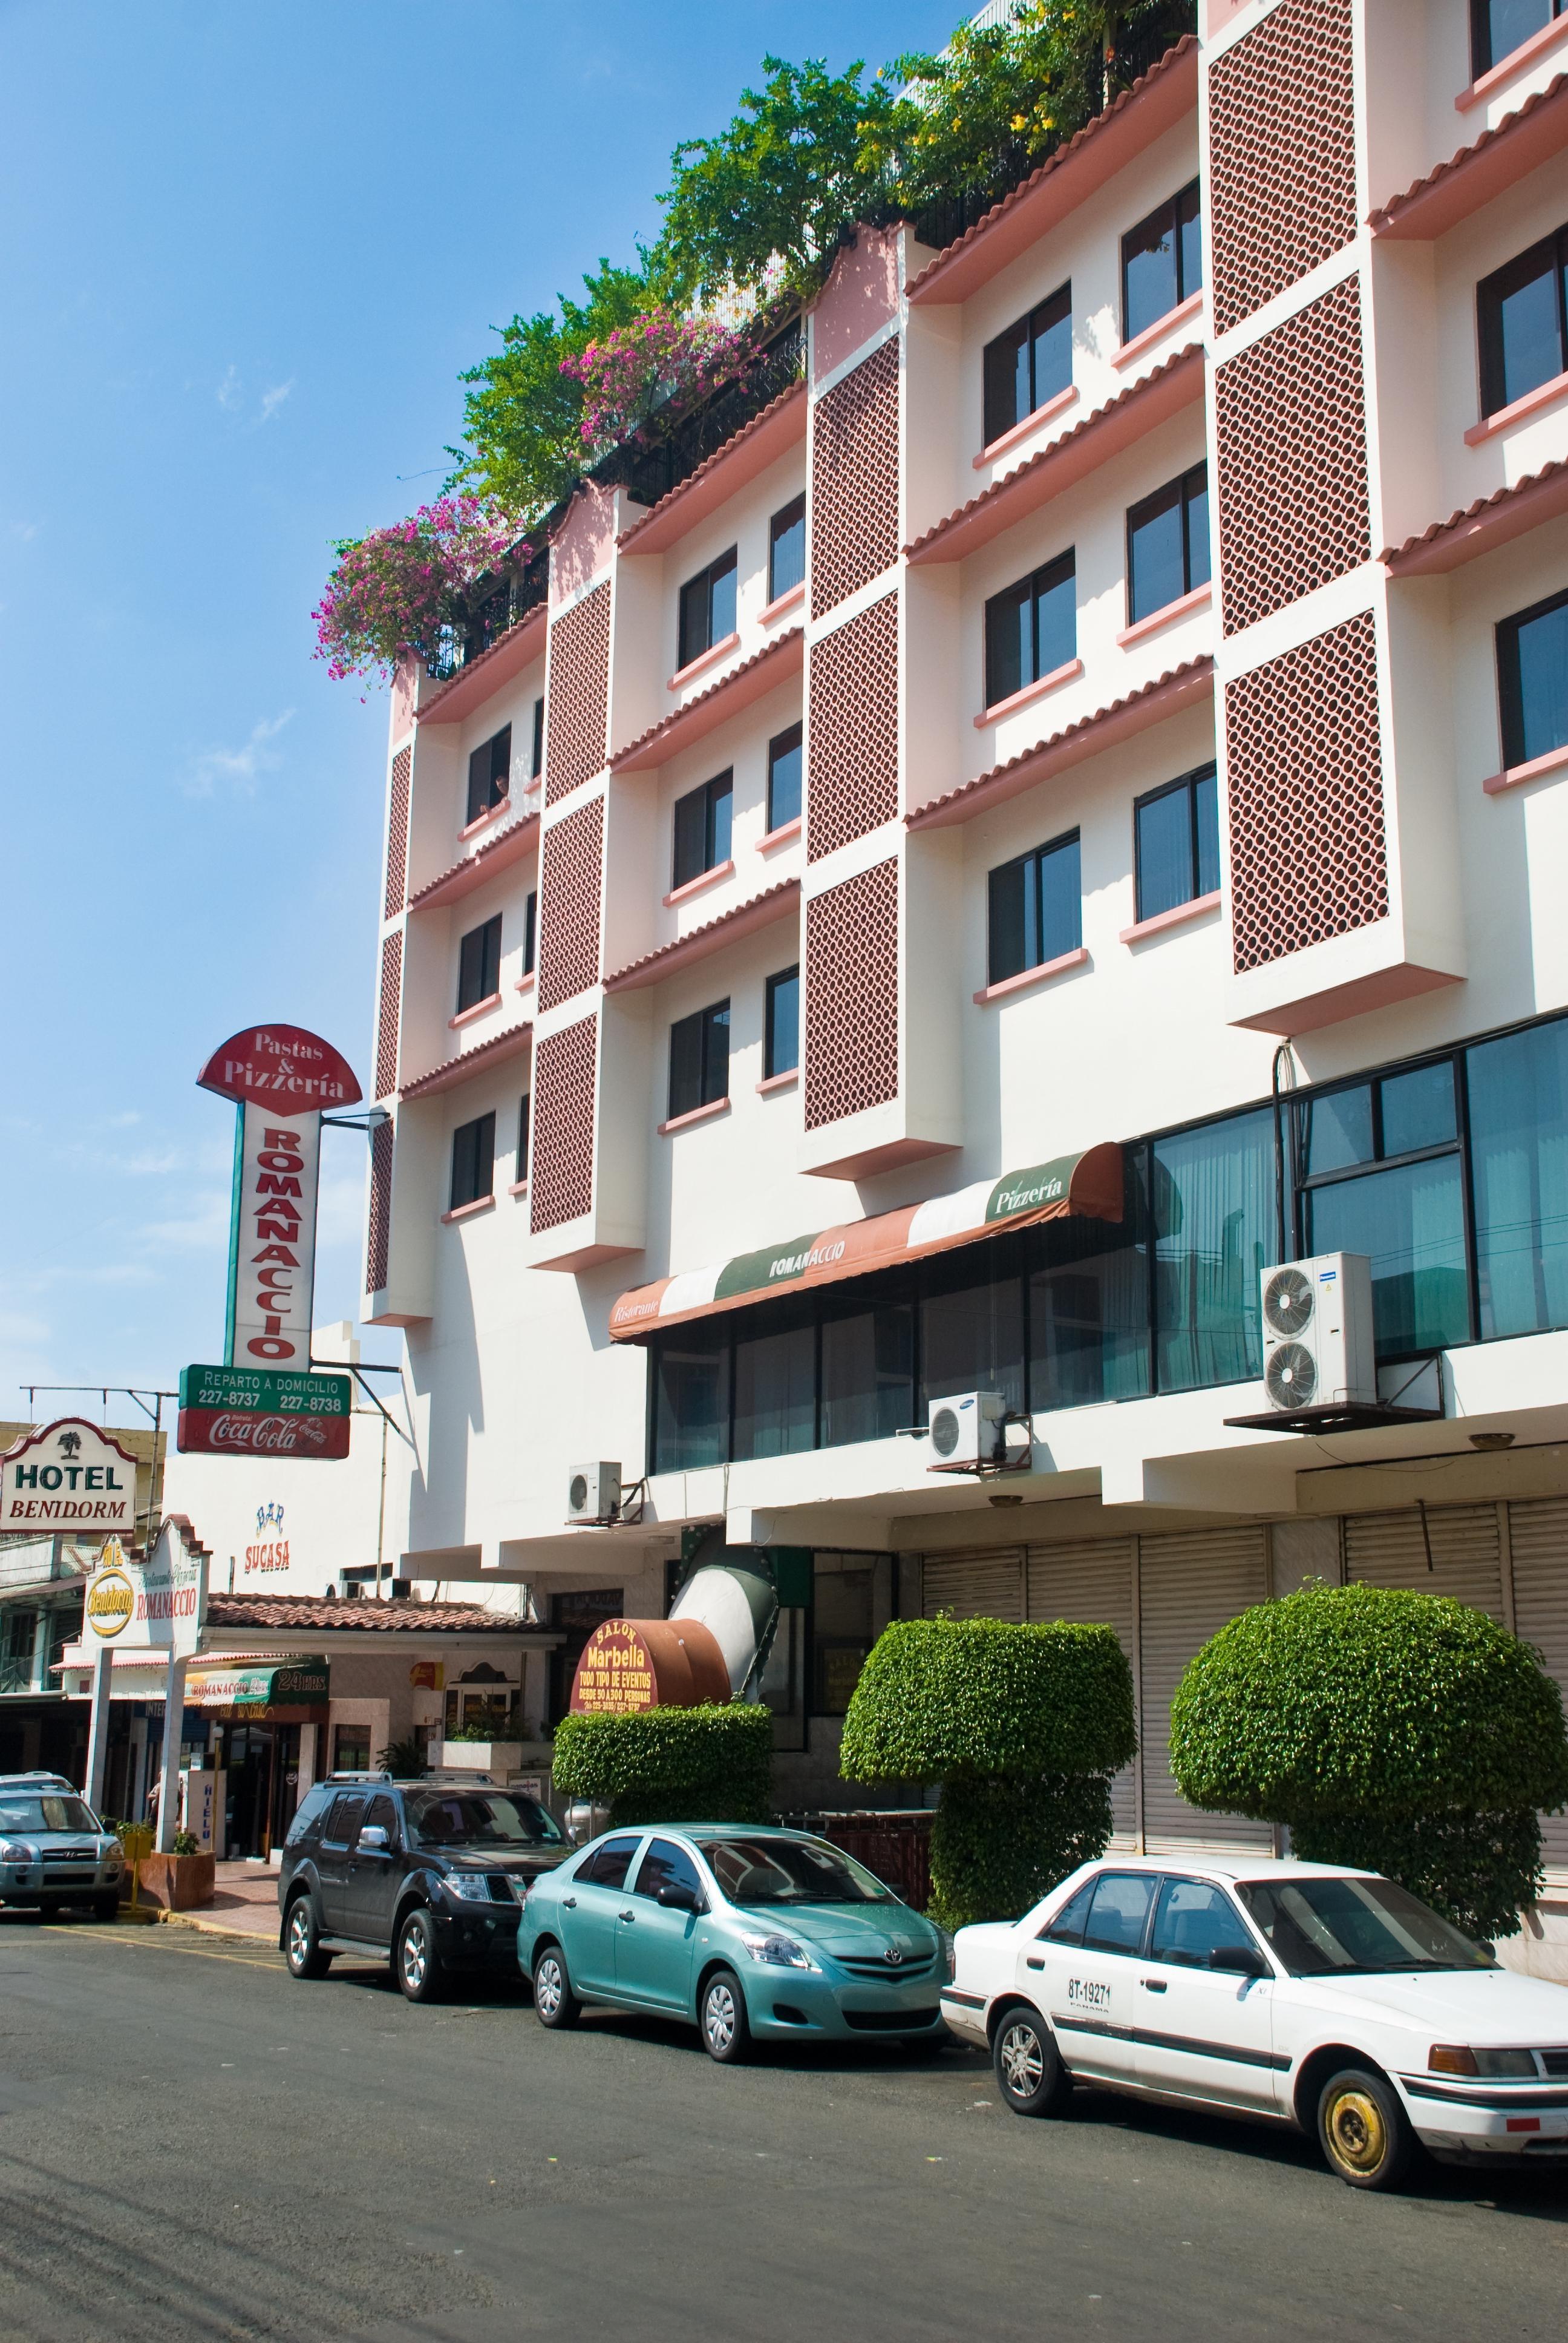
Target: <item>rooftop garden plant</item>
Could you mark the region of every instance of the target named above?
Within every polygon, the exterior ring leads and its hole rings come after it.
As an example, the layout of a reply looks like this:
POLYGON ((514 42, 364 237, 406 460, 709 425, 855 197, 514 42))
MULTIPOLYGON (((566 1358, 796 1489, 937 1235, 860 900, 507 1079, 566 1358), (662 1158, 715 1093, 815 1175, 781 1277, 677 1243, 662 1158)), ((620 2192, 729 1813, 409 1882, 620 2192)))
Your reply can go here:
POLYGON ((391 675, 407 653, 427 651, 459 613, 464 594, 507 559, 526 560, 529 548, 519 541, 519 526, 494 501, 469 492, 448 493, 407 518, 336 545, 337 558, 321 603, 313 613, 317 629, 316 656, 325 660, 333 679, 391 675))

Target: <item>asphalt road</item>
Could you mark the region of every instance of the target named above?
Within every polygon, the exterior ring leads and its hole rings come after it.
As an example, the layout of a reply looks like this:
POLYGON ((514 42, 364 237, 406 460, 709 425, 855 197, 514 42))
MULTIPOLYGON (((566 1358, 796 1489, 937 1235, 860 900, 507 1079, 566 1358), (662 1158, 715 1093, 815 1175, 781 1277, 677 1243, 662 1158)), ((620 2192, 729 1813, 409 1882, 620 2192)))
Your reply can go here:
POLYGON ((271 1950, 167 1927, 96 1926, 0 1915, 0 2338, 356 2338, 369 2343, 460 2343, 532 2335, 920 2343, 933 2338, 1378 2338, 1560 2336, 1568 2286, 1568 2175, 1498 2180, 1428 2167, 1401 2198, 1362 2197, 1331 2178, 1304 2141, 1082 2092, 1067 2121, 1022 2123, 1000 2107, 987 2063, 956 2046, 925 2062, 889 2049, 767 2056, 741 2070, 713 2066, 689 2031, 598 2015, 568 2036, 546 2034, 520 1993, 503 1984, 435 2008, 407 2006, 383 1972, 341 1960, 324 1982, 296 1984, 271 1950))

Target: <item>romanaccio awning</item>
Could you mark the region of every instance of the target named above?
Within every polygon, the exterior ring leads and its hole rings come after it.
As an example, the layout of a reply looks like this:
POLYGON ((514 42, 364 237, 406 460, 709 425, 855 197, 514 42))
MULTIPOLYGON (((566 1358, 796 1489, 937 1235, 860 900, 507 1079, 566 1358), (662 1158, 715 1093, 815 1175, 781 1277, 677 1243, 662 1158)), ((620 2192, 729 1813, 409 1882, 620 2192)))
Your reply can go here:
POLYGON ((221 1659, 206 1658, 192 1664, 186 1676, 185 1704, 194 1708, 245 1706, 261 1708, 320 1704, 329 1699, 330 1664, 325 1656, 291 1657, 257 1663, 242 1655, 229 1655, 221 1659))
POLYGON ((791 1287, 824 1285, 904 1263, 1007 1230, 1073 1215, 1119 1222, 1122 1212, 1122 1166, 1121 1147, 1107 1143, 895 1211, 809 1234, 626 1292, 615 1304, 609 1318, 609 1335, 618 1341, 635 1340, 664 1327, 749 1303, 768 1293, 791 1287))

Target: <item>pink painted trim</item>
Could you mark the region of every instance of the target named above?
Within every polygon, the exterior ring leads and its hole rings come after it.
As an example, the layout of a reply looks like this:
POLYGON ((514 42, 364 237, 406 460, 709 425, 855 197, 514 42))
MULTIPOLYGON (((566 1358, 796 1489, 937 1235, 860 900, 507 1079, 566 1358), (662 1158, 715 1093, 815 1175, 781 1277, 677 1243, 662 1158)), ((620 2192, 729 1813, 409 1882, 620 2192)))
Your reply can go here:
MULTIPOLYGON (((1502 409, 1482 418, 1463 433, 1465 444, 1471 446, 1482 444, 1513 423, 1568 396, 1568 371, 1539 386, 1502 409)), ((1568 25, 1568 17, 1558 21, 1568 25)))
POLYGON ((1560 16, 1537 31, 1485 74, 1457 94, 1454 102, 1456 111, 1466 112, 1485 101, 1516 75, 1525 70, 1568 38, 1568 16, 1560 16))
POLYGON ((669 679, 666 689, 672 692, 681 689, 690 679, 728 656, 739 646, 740 638, 738 630, 731 633, 716 643, 669 679))
POLYGON ((1189 613, 1209 605, 1212 595, 1211 579, 1121 631, 1115 639, 1119 647, 1126 648, 1148 637, 1189 613))
POLYGON ((760 1096, 769 1095, 796 1085, 799 1077, 799 1070, 797 1066, 756 1083, 756 1093, 760 1096))
POLYGON ((1204 298, 1203 289, 1200 288, 1111 354, 1111 362, 1114 368, 1121 370, 1132 364, 1175 326, 1194 316, 1201 309, 1204 298))
POLYGON ((667 1135, 729 1111, 730 1101, 727 1096, 681 1116, 666 1121, 658 1126, 658 1135, 667 1135))
POLYGON ((1211 892, 1137 923, 1120 932, 1119 940, 1125 945, 1130 945, 1193 920, 1219 905, 1221 900, 1220 890, 1211 892))
POLYGON ((1076 384, 1070 384, 1018 424, 982 448, 971 460, 972 468, 978 470, 983 468, 1022 442, 1038 427, 1078 400, 1080 393, 1076 384))
POLYGON ((1504 770, 1485 779, 1483 784, 1484 792, 1494 795, 1568 768, 1568 744, 1525 763, 1504 770))
POLYGON ((1020 991, 1048 980, 1059 974, 1086 964, 1090 957, 1087 949, 1081 946, 1073 950, 977 991, 972 996, 974 1004, 982 1007, 994 1001, 1020 991))
POLYGON ((1019 709, 1081 675, 1084 669, 1081 659, 1076 659, 1000 701, 986 709, 972 719, 975 729, 982 729, 1002 720, 1019 709))
POLYGON ((794 820, 766 834, 759 842, 758 850, 766 852, 801 835, 802 817, 797 816, 794 820))
POLYGON ((459 830, 458 836, 460 840, 466 840, 510 810, 510 796, 501 799, 493 806, 459 830))
POLYGON ((530 970, 515 981, 515 989, 520 992, 531 990, 536 985, 536 971, 530 970))
POLYGON ((447 1225, 459 1222, 489 1209, 493 1209, 496 1201, 493 1193, 473 1201, 464 1206, 444 1212, 440 1216, 441 1225, 447 1225))
POLYGON ((700 874, 695 879, 662 897, 663 907, 669 908, 680 903, 727 878, 734 875, 735 864, 731 858, 700 874))
POLYGON ((765 606, 759 613, 761 623, 769 624, 801 602, 805 594, 805 581, 803 578, 798 584, 765 606))
POLYGON ((500 1005, 502 997, 498 990, 476 1003, 469 1008, 452 1016, 447 1021, 448 1030, 457 1030, 471 1022, 500 1005))
POLYGON ((510 1183, 508 1192, 510 1196, 519 1198, 527 1195, 528 1192, 528 1179, 510 1183))

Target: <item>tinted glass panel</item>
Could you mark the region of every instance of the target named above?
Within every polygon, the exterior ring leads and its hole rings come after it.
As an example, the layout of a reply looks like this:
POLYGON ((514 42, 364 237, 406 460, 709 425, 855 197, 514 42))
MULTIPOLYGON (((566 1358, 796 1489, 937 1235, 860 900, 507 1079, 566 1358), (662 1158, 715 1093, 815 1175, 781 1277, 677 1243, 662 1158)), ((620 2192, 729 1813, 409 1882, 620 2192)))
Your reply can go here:
POLYGON ((1213 770, 1196 777, 1192 784, 1197 865, 1196 870, 1196 892, 1201 897, 1219 890, 1221 880, 1217 777, 1213 770))
POLYGON ((822 1445, 829 1446, 889 1436, 913 1423, 913 1309, 909 1303, 890 1302, 825 1317, 821 1333, 822 1384, 822 1445))
POLYGON ((1189 479, 1187 500, 1187 562, 1186 588, 1190 591, 1209 581, 1211 575, 1209 497, 1205 467, 1201 467, 1189 479))
POLYGON ((604 1843, 574 1875, 578 1881, 608 1888, 618 1888, 623 1885, 632 1859, 640 1843, 639 1835, 611 1839, 604 1843))
POLYGON ((1177 480, 1131 509, 1128 522, 1129 618, 1132 624, 1181 597, 1186 590, 1183 543, 1182 484, 1177 480))
POLYGON ((1175 226, 1172 206, 1167 204, 1123 238, 1123 341, 1131 340, 1176 307, 1178 274, 1175 226))
POLYGON ((769 1079, 797 1068, 799 1061, 799 969, 780 971, 769 979, 766 1001, 765 1077, 769 1079))
POLYGON ((672 887, 677 889, 690 882, 709 868, 709 804, 708 789, 707 784, 677 800, 674 809, 672 887))
POLYGON ((728 861, 731 857, 733 794, 730 777, 728 773, 709 784, 709 868, 715 868, 728 861))
POLYGON ((964 1272, 932 1264, 927 1272, 937 1290, 929 1291, 921 1304, 921 1342, 924 1369, 924 1400, 979 1390, 1000 1391, 1010 1408, 1021 1408, 1024 1397, 1021 1280, 1015 1272, 977 1277, 973 1262, 967 1264, 970 1282, 955 1282, 964 1272))
POLYGON ((648 1844, 637 1872, 635 1892, 641 1896, 655 1898, 662 1886, 685 1887, 696 1898, 702 1895, 701 1884, 694 1863, 682 1848, 668 1840, 654 1839, 648 1844))
POLYGON ((709 598, 708 577, 706 571, 682 587, 679 598, 678 667, 684 668, 709 648, 711 640, 709 625, 709 598))
POLYGON ((1473 69, 1478 76, 1506 57, 1525 40, 1551 21, 1553 14, 1553 0, 1472 0, 1474 34, 1473 69))
POLYGON ((498 990, 501 939, 501 916, 498 914, 479 927, 465 935, 460 940, 457 1009, 459 1014, 489 998, 498 990))
POLYGON ((768 825, 769 832, 800 818, 802 804, 802 727, 797 723, 769 743, 768 825))
POLYGON ((1199 890, 1195 884, 1191 792, 1185 785, 1143 800, 1136 809, 1137 903, 1139 920, 1147 920, 1193 900, 1199 890))
POLYGON ((1307 1101, 1300 1110, 1303 1167, 1309 1177, 1373 1160, 1372 1093, 1370 1084, 1307 1101))
POLYGON ((732 550, 712 571, 709 623, 709 643, 720 641, 735 630, 737 602, 737 559, 732 550))
POLYGON ((990 871, 989 881, 989 980, 994 985, 1038 963, 1039 959, 1034 927, 1035 870, 1032 858, 1024 858, 990 871))
POLYGON ((493 1193, 495 1140, 495 1115, 493 1111, 457 1128, 453 1134, 450 1209, 455 1211, 493 1193))
POLYGON ((1078 949, 1081 941, 1081 893, 1080 841, 1075 836, 1042 851, 1038 859, 1039 888, 1039 959, 1041 965, 1078 949))
POLYGON ((340 1794, 331 1807, 322 1831, 323 1838, 336 1845, 348 1845, 357 1835, 359 1822, 367 1803, 366 1795, 361 1793, 340 1794))
POLYGON ((1147 1235, 1141 1150, 1131 1154, 1124 1170, 1124 1217, 1118 1226, 1074 1217, 1040 1230, 1033 1241, 1044 1263, 1031 1276, 1030 1299, 1030 1406, 1037 1410, 1088 1404, 1138 1395, 1148 1389, 1149 1363, 1147 1235))
POLYGON ((1030 581, 1025 581, 988 600, 986 607, 986 699, 988 707, 995 706, 1033 680, 1032 602, 1030 581))
POLYGON ((1084 1931, 1083 1949, 1132 1954, 1141 1948, 1151 1898, 1158 1882, 1151 1875, 1103 1874, 1096 1883, 1084 1931))
POLYGON ((1218 1887, 1196 1881, 1167 1880, 1161 1885, 1151 1942, 1151 1958, 1170 1965, 1207 1967, 1213 1953, 1252 1950, 1255 1941, 1229 1897, 1218 1887))
POLYGON ((738 1337, 735 1343, 735 1407, 732 1455, 743 1459, 801 1452, 813 1447, 815 1429, 815 1330, 809 1318, 793 1325, 771 1325, 767 1332, 738 1337))
POLYGON ((655 1469, 660 1471, 695 1469, 725 1461, 728 1443, 729 1360, 729 1330, 695 1324, 662 1338, 653 1348, 655 1469))
POLYGON ((1478 1046, 1465 1053, 1483 1336, 1512 1335, 1568 1324, 1568 1021, 1557 1021, 1478 1046))
POLYGON ((1568 598, 1567 594, 1505 622, 1497 628, 1505 766, 1523 765, 1568 744, 1568 598))
POLYGON ((1483 404, 1488 414, 1495 412, 1564 371, 1562 298, 1563 238, 1557 236, 1542 241, 1482 282, 1477 291, 1482 347, 1483 404))
POLYGON ((1035 676, 1047 676, 1071 661, 1076 654, 1076 585, 1074 566, 1070 557, 1041 573, 1037 582, 1037 639, 1035 676))
POLYGON ((1006 434, 1032 410, 1030 388, 1030 321, 1026 318, 1017 322, 986 347, 983 360, 984 384, 984 436, 987 446, 1006 434))
POLYGON ((1382 1154, 1387 1158, 1452 1141, 1456 1134, 1452 1065, 1447 1061, 1385 1080, 1380 1084, 1382 1127, 1382 1154))
POLYGON ((1351 1252, 1371 1255, 1376 1343, 1379 1353, 1395 1356, 1469 1340, 1469 1289, 1465 1261, 1461 1168, 1457 1155, 1373 1172, 1311 1192, 1308 1202, 1308 1252, 1351 1252))
POLYGON ((1198 183, 1191 183, 1176 199, 1178 227, 1179 298, 1184 299, 1201 288, 1203 281, 1201 199, 1198 183))
POLYGON ((1040 1937, 1052 1942, 1077 1945, 1081 1943, 1084 1926, 1094 1892, 1095 1883, 1091 1881, 1074 1895, 1058 1916, 1038 1933, 1040 1937))
POLYGON ((1071 327, 1070 287, 1065 287, 1035 311, 1030 321, 1033 370, 1031 410, 1043 406, 1070 386, 1071 379, 1071 327))
POLYGON ((1274 1153, 1272 1116, 1266 1109, 1157 1142, 1153 1150, 1159 1382, 1161 1390, 1191 1388, 1254 1377, 1261 1372, 1259 1313, 1261 1269, 1275 1254, 1274 1153))
POLYGON ((806 500, 802 494, 773 518, 770 528, 769 569, 769 600, 776 599, 803 581, 805 564, 806 500))

